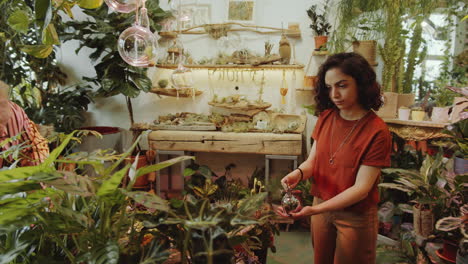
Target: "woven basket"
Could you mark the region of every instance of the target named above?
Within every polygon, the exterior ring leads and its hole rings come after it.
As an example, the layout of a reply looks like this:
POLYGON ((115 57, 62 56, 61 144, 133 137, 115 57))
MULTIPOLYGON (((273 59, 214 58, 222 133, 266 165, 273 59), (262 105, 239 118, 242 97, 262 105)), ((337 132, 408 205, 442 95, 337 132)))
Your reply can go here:
POLYGON ((413 221, 414 229, 417 235, 419 235, 423 237, 427 237, 433 233, 434 229, 434 216, 433 211, 431 207, 429 209, 421 210, 421 204, 417 204, 413 206, 413 221))

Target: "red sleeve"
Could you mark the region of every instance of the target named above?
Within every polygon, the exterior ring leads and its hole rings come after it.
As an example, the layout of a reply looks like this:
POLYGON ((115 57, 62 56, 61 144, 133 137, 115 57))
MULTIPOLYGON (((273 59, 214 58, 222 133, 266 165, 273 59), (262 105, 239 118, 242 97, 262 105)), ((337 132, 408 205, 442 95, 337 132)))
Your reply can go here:
POLYGON ((322 130, 325 117, 333 110, 326 110, 320 114, 316 123, 311 137, 316 141, 317 141, 320 134, 321 129, 322 130))
POLYGON ((383 129, 376 133, 363 156, 361 164, 364 165, 378 167, 389 167, 391 164, 390 156, 391 154, 391 146, 392 142, 390 133, 387 129, 383 129))

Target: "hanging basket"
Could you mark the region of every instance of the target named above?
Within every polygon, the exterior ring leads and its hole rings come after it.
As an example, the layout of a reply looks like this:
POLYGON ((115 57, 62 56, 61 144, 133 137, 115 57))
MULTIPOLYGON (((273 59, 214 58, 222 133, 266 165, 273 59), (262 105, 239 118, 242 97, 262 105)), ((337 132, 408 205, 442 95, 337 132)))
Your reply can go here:
POLYGON ((425 209, 423 204, 417 204, 413 206, 413 221, 414 229, 417 235, 419 235, 423 237, 427 237, 434 232, 434 216, 432 207, 429 204, 427 210, 426 207, 425 209))
POLYGON ((371 66, 377 66, 376 57, 376 52, 377 42, 374 40, 368 40, 364 41, 354 41, 353 44, 353 51, 361 55, 368 61, 371 66))

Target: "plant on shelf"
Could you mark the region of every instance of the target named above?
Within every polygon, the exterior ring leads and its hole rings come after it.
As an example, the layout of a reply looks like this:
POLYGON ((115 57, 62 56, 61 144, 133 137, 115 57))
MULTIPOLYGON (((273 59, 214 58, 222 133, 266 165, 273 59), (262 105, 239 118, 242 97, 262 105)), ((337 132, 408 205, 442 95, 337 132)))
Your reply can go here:
POLYGON ((306 12, 311 21, 310 27, 315 35, 314 40, 315 38, 315 50, 326 50, 326 44, 329 33, 332 25, 328 22, 327 13, 329 6, 329 0, 327 0, 323 6, 324 11, 320 14, 317 5, 312 5, 306 12))

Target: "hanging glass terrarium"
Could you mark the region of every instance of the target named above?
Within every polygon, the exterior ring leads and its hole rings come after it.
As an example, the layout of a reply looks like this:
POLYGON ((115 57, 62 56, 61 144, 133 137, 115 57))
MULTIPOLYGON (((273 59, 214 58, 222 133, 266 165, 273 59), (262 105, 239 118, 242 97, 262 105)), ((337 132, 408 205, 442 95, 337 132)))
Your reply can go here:
POLYGON ((155 66, 157 59, 157 54, 158 46, 156 37, 149 28, 149 21, 146 8, 145 7, 145 1, 143 1, 143 6, 140 10, 140 14, 136 16, 137 20, 135 24, 121 33, 118 40, 118 51, 123 60, 132 66, 141 67, 150 67, 155 66))
POLYGON ((129 13, 135 11, 141 3, 141 0, 105 0, 106 4, 112 9, 118 12, 123 13, 129 13))
POLYGON ((177 91, 177 99, 179 96, 179 92, 178 94, 179 89, 192 89, 192 98, 196 97, 195 96, 195 93, 193 75, 192 71, 188 68, 187 68, 182 64, 184 56, 181 56, 179 60, 178 66, 173 72, 171 75, 171 80, 174 87, 177 91))

